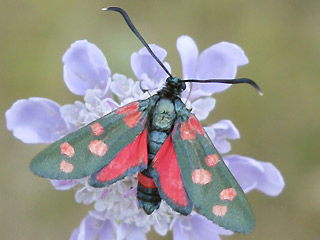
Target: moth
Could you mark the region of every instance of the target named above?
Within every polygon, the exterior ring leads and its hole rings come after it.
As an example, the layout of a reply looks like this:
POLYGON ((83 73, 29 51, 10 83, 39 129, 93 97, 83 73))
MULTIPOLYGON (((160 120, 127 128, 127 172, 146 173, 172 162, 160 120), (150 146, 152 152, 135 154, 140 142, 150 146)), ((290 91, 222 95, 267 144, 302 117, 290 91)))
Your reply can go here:
POLYGON ((186 82, 235 84, 242 83, 248 83, 261 93, 260 89, 254 81, 245 78, 235 79, 185 80, 172 76, 162 63, 153 52, 137 30, 124 10, 117 7, 111 7, 104 10, 117 12, 121 14, 130 28, 168 75, 165 86, 154 95, 145 100, 135 101, 119 108, 55 142, 34 157, 30 165, 31 171, 38 176, 51 179, 78 179, 90 176, 89 182, 93 187, 100 188, 110 185, 129 175, 137 174, 138 183, 137 190, 137 197, 139 205, 147 214, 151 214, 158 209, 163 199, 174 211, 184 215, 189 215, 193 209, 218 225, 236 232, 249 233, 254 229, 254 215, 243 191, 228 169, 203 128, 197 119, 180 99, 180 93, 186 89, 186 82))

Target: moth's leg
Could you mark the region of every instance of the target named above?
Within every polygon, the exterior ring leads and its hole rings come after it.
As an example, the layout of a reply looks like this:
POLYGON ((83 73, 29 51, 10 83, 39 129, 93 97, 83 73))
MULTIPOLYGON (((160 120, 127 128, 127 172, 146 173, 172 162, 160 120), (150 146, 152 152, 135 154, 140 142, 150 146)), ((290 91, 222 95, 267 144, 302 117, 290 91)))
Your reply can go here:
POLYGON ((144 89, 142 86, 142 80, 139 80, 139 86, 140 88, 143 93, 148 92, 151 98, 152 95, 149 89, 144 89))

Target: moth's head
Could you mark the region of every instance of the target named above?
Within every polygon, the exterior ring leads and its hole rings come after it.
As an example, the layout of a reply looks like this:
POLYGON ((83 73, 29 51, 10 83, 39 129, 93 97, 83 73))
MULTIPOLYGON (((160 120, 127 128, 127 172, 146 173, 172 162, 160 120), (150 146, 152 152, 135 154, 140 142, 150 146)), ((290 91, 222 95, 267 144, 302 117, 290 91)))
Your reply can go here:
POLYGON ((186 85, 185 82, 181 81, 182 80, 176 77, 168 77, 166 80, 166 87, 173 90, 178 94, 179 94, 185 90, 186 89, 186 85))

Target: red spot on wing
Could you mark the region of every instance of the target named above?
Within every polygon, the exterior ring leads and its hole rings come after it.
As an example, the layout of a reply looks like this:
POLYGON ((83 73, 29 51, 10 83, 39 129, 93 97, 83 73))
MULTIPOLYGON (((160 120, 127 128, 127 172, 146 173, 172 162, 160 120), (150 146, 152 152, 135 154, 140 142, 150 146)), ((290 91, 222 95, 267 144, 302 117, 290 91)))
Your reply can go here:
POLYGON ((158 172, 159 178, 160 187, 163 192, 173 203, 187 208, 189 200, 185 189, 182 181, 181 174, 176 155, 172 141, 171 135, 170 134, 156 155, 153 161, 153 167, 158 172))
POLYGON ((129 169, 143 165, 147 167, 148 162, 147 147, 147 130, 145 129, 132 143, 128 144, 125 148, 120 151, 112 161, 99 171, 96 176, 96 180, 100 182, 110 181, 119 177, 126 173, 129 169))
POLYGON ((184 140, 191 140, 196 138, 196 132, 201 135, 205 135, 205 132, 198 120, 197 120, 193 114, 191 114, 188 121, 187 122, 183 122, 182 121, 180 130, 181 138, 184 140))
POLYGON ((236 197, 237 193, 235 189, 233 188, 227 188, 229 189, 225 189, 220 192, 220 199, 223 200, 234 201, 232 200, 236 197))
POLYGON ((125 123, 128 127, 132 128, 138 125, 139 122, 141 118, 142 114, 142 112, 133 112, 129 114, 124 117, 123 119, 125 123))
POLYGON ((91 129, 92 133, 96 136, 98 136, 102 134, 104 130, 101 124, 97 122, 91 125, 91 129))
POLYGON ((97 155, 101 157, 105 155, 108 149, 107 145, 102 141, 100 140, 92 140, 88 146, 90 152, 93 154, 97 155))
POLYGON ((139 103, 137 102, 133 102, 118 109, 117 110, 117 114, 124 115, 126 116, 123 119, 126 125, 131 128, 137 126, 142 116, 142 112, 140 111, 139 110, 139 103))
POLYGON ((137 102, 133 102, 131 103, 119 108, 118 110, 117 108, 117 114, 123 115, 121 114, 127 114, 133 112, 137 112, 139 109, 139 103, 137 102))
POLYGON ((68 161, 62 160, 60 163, 60 169, 62 172, 69 173, 73 171, 74 166, 70 163, 66 162, 68 161))
POLYGON ((204 169, 197 169, 192 172, 192 179, 193 183, 203 185, 210 183, 212 178, 210 172, 204 169))
POLYGON ((137 177, 140 184, 147 188, 156 188, 156 185, 153 179, 153 178, 148 177, 139 172, 137 177))
POLYGON ((196 135, 194 131, 189 123, 190 122, 183 122, 182 121, 180 130, 181 138, 184 140, 191 140, 196 138, 196 135))
POLYGON ((206 162, 209 167, 213 167, 217 165, 220 161, 220 160, 217 154, 210 154, 212 155, 208 155, 206 158, 206 162))
POLYGON ((190 123, 192 127, 201 135, 205 135, 205 132, 201 124, 200 123, 192 113, 189 118, 189 125, 190 123))
POLYGON ((221 205, 214 205, 213 208, 212 213, 213 211, 213 214, 217 216, 222 217, 226 214, 228 209, 227 206, 221 205))
POLYGON ((67 142, 65 142, 60 145, 61 154, 63 154, 69 157, 69 158, 73 157, 73 156, 75 153, 74 148, 67 142))

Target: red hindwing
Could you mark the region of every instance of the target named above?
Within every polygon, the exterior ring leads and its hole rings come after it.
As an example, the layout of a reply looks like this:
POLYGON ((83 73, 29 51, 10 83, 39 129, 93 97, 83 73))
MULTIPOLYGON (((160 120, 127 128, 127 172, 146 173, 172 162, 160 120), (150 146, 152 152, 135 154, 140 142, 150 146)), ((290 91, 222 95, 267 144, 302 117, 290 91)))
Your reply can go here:
POLYGON ((170 134, 154 158, 152 168, 153 166, 153 177, 159 190, 160 196, 175 210, 183 214, 189 214, 192 208, 192 204, 189 199, 184 186, 181 174, 176 155, 172 141, 171 135, 170 134))
POLYGON ((137 136, 135 140, 120 151, 113 160, 98 172, 95 175, 95 182, 102 183, 106 182, 108 183, 112 183, 126 176, 130 172, 131 175, 135 172, 141 171, 146 168, 148 163, 147 146, 147 129, 146 129, 138 136, 137 136))

